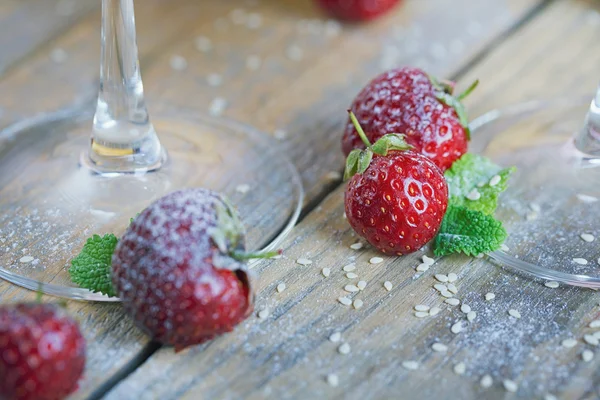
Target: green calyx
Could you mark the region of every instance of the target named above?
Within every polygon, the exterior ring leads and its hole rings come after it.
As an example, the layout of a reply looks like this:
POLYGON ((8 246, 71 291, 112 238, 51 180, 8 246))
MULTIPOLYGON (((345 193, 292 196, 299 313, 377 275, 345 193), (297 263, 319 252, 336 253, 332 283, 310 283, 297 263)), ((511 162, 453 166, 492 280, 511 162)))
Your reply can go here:
POLYGON ((365 145, 366 149, 356 149, 350 152, 346 161, 346 166, 344 174, 344 180, 348 180, 357 173, 361 174, 365 172, 369 166, 375 154, 382 156, 386 156, 391 151, 405 151, 413 148, 406 141, 403 134, 387 134, 380 138, 375 144, 371 144, 353 112, 349 110, 349 116, 359 136, 365 145))
POLYGON ((453 108, 457 114, 458 117, 461 124, 465 130, 468 140, 470 140, 470 131, 468 123, 469 123, 465 107, 461 101, 469 95, 479 84, 479 80, 475 80, 469 87, 460 94, 456 96, 453 95, 455 85, 454 82, 442 81, 438 81, 434 76, 428 76, 431 82, 436 91, 435 94, 436 98, 448 106, 453 108))
POLYGON ((251 259, 258 259, 271 258, 281 254, 281 250, 277 251, 261 252, 246 252, 243 250, 244 246, 245 229, 235 208, 227 199, 222 198, 222 202, 218 202, 216 206, 217 220, 217 225, 208 232, 212 240, 222 253, 228 255, 238 261, 242 262, 251 259))

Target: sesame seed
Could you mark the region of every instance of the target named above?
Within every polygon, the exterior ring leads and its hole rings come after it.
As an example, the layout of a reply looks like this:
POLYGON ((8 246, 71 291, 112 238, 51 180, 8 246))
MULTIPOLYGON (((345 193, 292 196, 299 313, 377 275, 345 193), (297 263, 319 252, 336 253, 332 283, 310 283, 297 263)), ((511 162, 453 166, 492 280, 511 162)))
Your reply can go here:
POLYGON ((518 388, 518 385, 514 381, 506 379, 506 380, 503 381, 503 385, 506 391, 512 393, 513 393, 517 392, 518 388))
POLYGON ((521 317, 521 315, 519 311, 514 309, 510 309, 508 312, 509 315, 515 318, 520 319, 521 317))
POLYGON ((259 318, 264 320, 264 319, 268 318, 268 317, 270 313, 268 308, 264 308, 258 312, 258 316, 259 318))
POLYGON ((583 339, 586 343, 591 345, 594 346, 598 346, 600 342, 598 338, 593 334, 585 334, 583 337, 583 339))
POLYGON ((298 258, 296 261, 297 264, 305 266, 309 265, 313 263, 312 260, 305 258, 298 258))
POLYGON ((206 79, 208 85, 214 87, 220 86, 222 84, 223 80, 222 76, 218 74, 212 73, 214 74, 209 74, 206 79))
POLYGON ((582 265, 587 265, 588 263, 588 261, 586 259, 582 258, 574 258, 571 260, 577 264, 582 265))
POLYGON ((326 378, 327 383, 332 387, 337 387, 339 384, 339 379, 337 375, 333 374, 328 374, 326 378))
POLYGON ((433 307, 429 310, 429 314, 430 316, 434 316, 440 313, 438 312, 441 312, 441 309, 438 307, 433 307))
POLYGON ((460 333, 463 329, 462 322, 459 321, 459 322, 454 323, 451 327, 451 331, 452 333, 456 334, 460 333))
POLYGON ((433 258, 426 256, 428 255, 423 255, 422 258, 422 262, 426 264, 431 266, 432 265, 436 262, 435 261, 433 258))
POLYGON ((341 333, 339 332, 334 332, 334 333, 330 335, 329 340, 334 343, 336 343, 340 341, 341 339, 341 333))
POLYGON ((600 320, 594 320, 590 322, 588 326, 591 328, 600 328, 600 320))
POLYGON ((453 296, 453 294, 451 292, 447 291, 443 291, 439 294, 442 296, 446 298, 452 298, 453 296))
POLYGON ((364 305, 364 303, 363 301, 359 299, 355 299, 353 303, 353 307, 358 310, 359 309, 364 305))
POLYGON ((473 189, 472 191, 468 193, 466 197, 468 200, 475 201, 479 200, 481 198, 481 194, 480 193, 477 189, 473 189))
POLYGON ((358 275, 357 274, 352 272, 348 272, 347 274, 346 272, 346 277, 349 279, 354 279, 358 278, 358 275))
POLYGON ((276 129, 273 133, 274 138, 281 141, 287 138, 287 133, 285 130, 281 129, 276 129))
POLYGON ((424 318, 430 315, 431 314, 427 312, 417 311, 413 314, 418 318, 424 318))
POLYGON ((241 184, 236 187, 236 191, 243 194, 247 193, 250 189, 250 185, 246 184, 241 184))
POLYGON ((24 263, 28 263, 34 260, 34 257, 30 256, 24 256, 19 259, 19 262, 24 263))
POLYGON ((450 283, 447 286, 449 292, 456 294, 458 293, 458 289, 454 284, 450 283))
POLYGON ((251 55, 246 58, 246 67, 248 70, 255 71, 259 69, 260 67, 262 62, 259 56, 253 55, 251 55))
POLYGON ((506 252, 510 250, 508 246, 507 245, 503 243, 500 247, 501 250, 506 252))
POLYGON ((363 248, 363 243, 359 242, 355 243, 351 245, 350 246, 351 249, 355 250, 359 250, 363 248))
POLYGON ((577 344, 577 340, 570 338, 566 339, 565 339, 561 342, 561 346, 565 347, 566 348, 572 348, 576 346, 577 344))
POLYGON ((436 274, 435 273, 434 278, 440 282, 444 283, 448 282, 448 277, 446 275, 442 274, 436 274))
POLYGON ((445 345, 441 343, 437 342, 438 343, 434 343, 431 347, 433 351, 438 352, 446 352, 448 349, 449 348, 445 345))
POLYGON ((225 110, 227 106, 227 100, 223 98, 219 97, 217 97, 212 100, 209 106, 209 112, 211 116, 218 116, 222 114, 225 110))
POLYGON ((493 382, 492 378, 491 376, 486 374, 486 375, 483 376, 480 381, 480 386, 483 388, 488 388, 492 386, 493 382))
POLYGON ((458 375, 463 375, 466 371, 466 365, 462 362, 458 362, 460 363, 455 364, 453 368, 454 373, 458 375))
POLYGON ((323 268, 321 272, 324 277, 329 277, 331 272, 330 268, 324 267, 326 268, 323 268))
POLYGON ((349 354, 351 350, 351 348, 349 344, 347 343, 342 343, 338 348, 338 352, 343 355, 349 354))
POLYGON ((594 357, 594 352, 588 349, 587 349, 582 352, 582 360, 585 362, 591 362, 594 357))
POLYGON ((581 201, 587 203, 593 203, 599 200, 597 199, 596 197, 584 194, 577 194, 577 198, 581 201))
POLYGON ((262 24, 262 17, 260 14, 256 13, 249 13, 246 19, 246 27, 249 29, 258 29, 262 24))
POLYGON ((404 368, 407 370, 417 370, 419 367, 419 363, 416 361, 403 361, 402 364, 403 368, 404 368))
POLYGON ((293 61, 300 61, 303 57, 303 51, 299 46, 295 45, 290 45, 286 50, 286 54, 289 59, 293 61))
POLYGON ((379 257, 373 257, 369 260, 370 264, 378 264, 384 261, 383 258, 379 257))
POLYGON ((282 293, 286 289, 286 285, 285 283, 281 283, 277 285, 276 289, 278 293, 282 293))
POLYGON ((549 288, 557 288, 559 287, 559 283, 556 281, 546 281, 544 285, 549 288))
POLYGON ((357 284, 358 289, 362 291, 363 290, 364 290, 367 284, 367 282, 365 281, 359 281, 357 284))
POLYGON ((484 253, 480 253, 476 255, 476 256, 474 257, 479 259, 483 258, 485 254, 484 253))
POLYGON ((499 175, 495 175, 490 179, 489 184, 489 186, 496 186, 501 181, 501 177, 499 175))
POLYGON ((457 281, 458 279, 458 277, 456 273, 450 273, 446 276, 448 277, 448 282, 452 283, 457 281))
POLYGON ((549 394, 545 394, 543 399, 546 400, 558 400, 556 396, 553 395, 548 393, 549 394))
POLYGON ((530 202, 529 207, 532 211, 536 213, 540 213, 541 211, 541 207, 536 203, 531 203, 530 202))
POLYGON ((486 301, 490 301, 494 299, 495 299, 495 294, 490 292, 485 295, 485 299, 486 301))
POLYGON ((236 8, 230 12, 230 16, 232 21, 235 25, 241 25, 245 22, 246 18, 246 11, 242 9, 236 8))
POLYGON ((338 21, 329 19, 325 23, 325 33, 326 35, 331 37, 336 36, 341 32, 342 28, 342 26, 338 21))
POLYGON ((595 237, 591 234, 586 233, 582 233, 580 236, 582 240, 589 243, 590 242, 594 241, 595 237))
POLYGON ((428 264, 422 263, 416 267, 416 271, 420 272, 424 272, 428 270, 431 267, 428 264))
POLYGON ((54 48, 50 54, 50 58, 54 63, 61 64, 65 62, 68 58, 68 54, 67 53, 64 49, 60 48, 56 48, 55 50, 54 48))
POLYGON ((350 293, 358 292, 360 289, 355 285, 346 285, 345 287, 344 285, 344 290, 350 293))
POLYGON ((414 309, 417 311, 429 311, 430 309, 430 307, 426 305, 420 304, 419 304, 414 307, 414 309))
POLYGON ((467 313, 467 319, 469 322, 473 322, 476 318, 477 315, 475 311, 469 311, 471 312, 467 313))
POLYGON ((187 61, 184 57, 177 55, 175 55, 171 57, 170 62, 170 66, 173 70, 178 71, 182 71, 186 69, 188 65, 187 61))
POLYGON ((433 285, 434 289, 435 289, 440 292, 447 291, 447 286, 442 284, 435 284, 433 285))
POLYGON ((534 212, 528 212, 525 217, 527 221, 532 221, 537 219, 538 218, 538 214, 534 212))
POLYGON ((383 284, 384 288, 388 291, 391 291, 393 288, 393 284, 389 281, 385 281, 383 284))
POLYGON ((347 297, 339 297, 338 300, 341 304, 346 305, 348 305, 347 306, 352 304, 352 300, 347 297))
POLYGON ((456 306, 460 304, 460 300, 456 298, 449 298, 445 300, 445 303, 450 304, 448 305, 456 306))
POLYGON ((471 307, 469 305, 465 304, 464 303, 461 307, 461 312, 466 313, 464 314, 468 314, 471 310, 471 307))
POLYGON ((200 36, 195 39, 195 46, 198 51, 206 53, 207 52, 211 50, 212 50, 213 46, 212 45, 212 41, 208 38, 204 36, 200 36))
POLYGON ((343 271, 347 272, 354 271, 356 268, 355 264, 348 264, 342 268, 343 270, 343 271))

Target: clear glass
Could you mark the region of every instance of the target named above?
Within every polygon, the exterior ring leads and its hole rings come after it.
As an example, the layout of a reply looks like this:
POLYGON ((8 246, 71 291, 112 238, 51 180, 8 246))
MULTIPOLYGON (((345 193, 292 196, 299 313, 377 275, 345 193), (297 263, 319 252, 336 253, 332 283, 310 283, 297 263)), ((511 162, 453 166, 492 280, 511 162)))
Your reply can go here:
POLYGON ((101 72, 100 89, 95 112, 70 110, 22 121, 0 132, 0 277, 20 286, 52 295, 81 300, 114 301, 118 299, 95 294, 71 284, 68 273, 70 261, 79 251, 89 235, 113 232, 118 235, 124 231, 132 217, 154 200, 171 191, 187 187, 205 187, 224 193, 236 205, 248 230, 247 243, 248 250, 275 249, 297 221, 303 201, 303 190, 299 174, 272 138, 248 126, 221 118, 203 115, 195 111, 156 105, 151 119, 146 107, 137 54, 133 0, 103 0, 101 72))
POLYGON ((537 101, 516 105, 506 109, 489 112, 473 121, 472 151, 488 156, 501 165, 517 165, 517 172, 511 179, 508 190, 503 194, 496 216, 503 221, 509 234, 506 243, 509 249, 490 253, 491 258, 501 265, 546 280, 552 280, 572 285, 594 288, 600 288, 600 227, 597 222, 600 217, 600 114, 600 87, 590 105, 589 98, 537 101))

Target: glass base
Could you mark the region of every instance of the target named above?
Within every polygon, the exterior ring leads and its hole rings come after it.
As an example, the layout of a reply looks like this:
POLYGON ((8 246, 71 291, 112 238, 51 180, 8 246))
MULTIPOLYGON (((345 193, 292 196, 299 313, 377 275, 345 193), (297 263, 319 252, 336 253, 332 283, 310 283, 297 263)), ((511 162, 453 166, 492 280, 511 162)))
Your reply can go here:
POLYGON ((553 280, 572 285, 596 288, 600 288, 600 224, 600 159, 580 153, 575 147, 573 138, 581 128, 590 103, 588 99, 543 101, 520 104, 504 110, 490 112, 473 121, 471 151, 487 156, 502 166, 517 166, 517 171, 511 179, 507 191, 503 193, 496 217, 504 223, 509 235, 506 244, 509 250, 493 252, 489 255, 502 265, 548 280, 553 280))
POLYGON ((89 145, 92 115, 70 112, 55 114, 20 123, 0 132, 0 277, 21 286, 53 295, 74 299, 100 301, 119 301, 75 287, 70 281, 68 271, 70 261, 80 250, 89 236, 112 232, 120 236, 128 225, 128 221, 153 201, 169 192, 185 187, 205 187, 224 193, 238 209, 248 231, 247 246, 249 250, 274 249, 291 229, 299 216, 303 199, 303 191, 299 174, 271 138, 239 123, 178 110, 154 115, 152 121, 168 154, 165 162, 158 170, 129 173, 98 173, 81 162, 82 153, 89 145))

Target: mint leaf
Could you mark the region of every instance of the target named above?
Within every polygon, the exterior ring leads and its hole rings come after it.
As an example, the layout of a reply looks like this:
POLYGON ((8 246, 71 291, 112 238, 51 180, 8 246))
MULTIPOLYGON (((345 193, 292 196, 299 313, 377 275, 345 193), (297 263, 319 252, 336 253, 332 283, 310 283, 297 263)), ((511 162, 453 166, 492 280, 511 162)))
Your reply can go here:
POLYGON ((510 175, 515 171, 514 167, 503 169, 485 157, 469 153, 465 153, 459 160, 455 161, 451 168, 444 173, 448 184, 449 192, 449 204, 457 206, 461 206, 490 215, 493 214, 497 207, 499 194, 507 188, 507 182, 510 175), (496 182, 490 186, 491 179, 498 174, 499 179, 495 178, 496 182))
POLYGON ((491 216, 479 211, 469 209, 461 206, 449 205, 434 243, 434 255, 441 256, 456 253, 463 253, 469 256, 475 256, 479 254, 494 251, 499 248, 506 238, 507 234, 502 225, 502 223, 491 216))
POLYGON ((96 234, 89 238, 80 253, 71 262, 71 268, 68 270, 72 281, 82 287, 94 292, 98 292, 112 297, 117 296, 112 286, 111 275, 111 264, 112 256, 118 241, 117 237, 113 234, 107 234, 101 237, 96 234))

